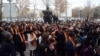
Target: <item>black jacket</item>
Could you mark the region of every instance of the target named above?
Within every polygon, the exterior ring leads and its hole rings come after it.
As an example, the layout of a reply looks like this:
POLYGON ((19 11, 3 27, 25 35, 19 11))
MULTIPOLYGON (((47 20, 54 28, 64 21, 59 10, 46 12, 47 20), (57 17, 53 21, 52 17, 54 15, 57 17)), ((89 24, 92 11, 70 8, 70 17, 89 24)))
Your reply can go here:
POLYGON ((15 43, 5 41, 1 42, 0 55, 1 56, 16 56, 16 53, 14 44, 15 43))

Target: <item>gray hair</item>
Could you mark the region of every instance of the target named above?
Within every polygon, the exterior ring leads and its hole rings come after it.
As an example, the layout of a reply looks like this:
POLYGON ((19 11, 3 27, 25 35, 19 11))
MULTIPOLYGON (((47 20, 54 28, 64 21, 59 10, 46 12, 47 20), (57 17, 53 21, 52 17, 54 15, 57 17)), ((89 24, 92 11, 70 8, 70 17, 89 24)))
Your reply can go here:
POLYGON ((12 34, 10 32, 6 31, 2 32, 3 37, 2 35, 2 37, 6 39, 6 40, 12 37, 12 34))

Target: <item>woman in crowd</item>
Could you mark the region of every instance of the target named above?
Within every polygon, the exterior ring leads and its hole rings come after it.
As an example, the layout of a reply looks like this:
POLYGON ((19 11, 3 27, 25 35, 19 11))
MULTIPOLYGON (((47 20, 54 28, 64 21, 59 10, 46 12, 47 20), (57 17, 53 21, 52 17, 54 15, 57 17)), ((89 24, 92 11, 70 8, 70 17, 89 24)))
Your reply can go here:
POLYGON ((28 41, 27 41, 29 46, 28 47, 30 51, 30 56, 35 56, 35 52, 37 45, 37 38, 35 33, 34 32, 30 32, 28 35, 27 33, 28 37, 28 41))
POLYGON ((24 34, 25 33, 21 30, 20 30, 18 25, 15 25, 13 29, 14 34, 13 35, 14 39, 13 37, 14 40, 16 51, 20 53, 20 56, 25 56, 24 52, 26 49, 26 45, 25 41, 26 41, 24 34))
POLYGON ((49 32, 44 32, 42 35, 42 40, 40 44, 39 45, 38 47, 37 45, 38 55, 39 56, 47 56, 47 52, 48 44, 49 32))

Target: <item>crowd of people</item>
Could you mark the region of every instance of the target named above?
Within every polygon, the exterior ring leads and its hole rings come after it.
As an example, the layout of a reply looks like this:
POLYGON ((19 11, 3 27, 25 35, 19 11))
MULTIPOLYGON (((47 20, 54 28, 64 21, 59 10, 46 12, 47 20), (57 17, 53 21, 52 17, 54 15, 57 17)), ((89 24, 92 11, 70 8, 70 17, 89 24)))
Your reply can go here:
POLYGON ((17 52, 21 55, 19 56, 25 56, 25 54, 26 48, 27 48, 30 54, 29 56, 98 56, 97 52, 96 51, 96 47, 100 45, 100 24, 98 23, 76 20, 72 20, 74 21, 59 22, 48 24, 48 23, 36 22, 24 21, 8 22, 10 23, 6 22, 0 22, 0 56, 17 56, 16 52, 17 52))

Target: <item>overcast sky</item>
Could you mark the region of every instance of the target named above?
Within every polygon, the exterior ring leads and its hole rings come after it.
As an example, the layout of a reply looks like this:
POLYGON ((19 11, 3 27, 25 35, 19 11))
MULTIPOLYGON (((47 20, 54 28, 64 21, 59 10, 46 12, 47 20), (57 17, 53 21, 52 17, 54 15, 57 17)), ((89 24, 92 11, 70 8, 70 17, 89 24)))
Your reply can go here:
MULTIPOLYGON (((79 7, 83 7, 87 4, 85 3, 89 0, 68 0, 68 2, 71 6, 72 8, 79 7)), ((44 6, 42 0, 36 0, 30 0, 32 4, 33 2, 34 4, 34 1, 36 2, 35 3, 36 3, 38 8, 42 7, 41 8, 44 6)), ((90 0, 92 5, 95 6, 100 5, 100 0, 90 0)), ((3 2, 7 3, 7 0, 3 0, 3 2)), ((51 5, 52 7, 52 3, 53 3, 52 1, 51 5)), ((12 1, 14 2, 15 0, 12 1)), ((51 0, 53 1, 55 0, 51 0)))

